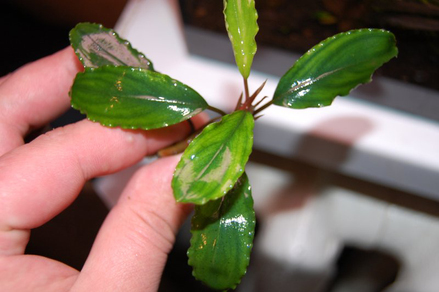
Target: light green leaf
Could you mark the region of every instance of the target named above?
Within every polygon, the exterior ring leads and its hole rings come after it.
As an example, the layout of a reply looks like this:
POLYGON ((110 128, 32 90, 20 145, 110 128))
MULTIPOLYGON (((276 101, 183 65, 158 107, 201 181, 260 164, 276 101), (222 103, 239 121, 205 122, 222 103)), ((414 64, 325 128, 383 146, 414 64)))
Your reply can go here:
POLYGON ((189 87, 160 73, 140 68, 135 68, 123 66, 106 66, 97 68, 86 68, 84 73, 78 73, 70 92, 72 106, 87 115, 88 119, 99 122, 103 125, 113 127, 151 129, 165 127, 188 119, 207 108, 207 103, 198 93, 189 87))
POLYGON ((191 246, 188 251, 189 263, 193 268, 193 273, 194 277, 214 289, 222 290, 227 289, 234 289, 246 272, 247 267, 249 263, 250 255, 253 244, 255 225, 255 214, 253 208, 253 202, 250 186, 245 172, 232 190, 224 197, 200 206, 196 206, 194 215, 192 219, 191 237, 191 246))
POLYGON ((230 190, 244 171, 245 166, 252 149, 254 120, 252 114, 246 111, 236 111, 234 113, 224 116, 220 122, 213 123, 206 127, 189 145, 182 156, 180 161, 176 168, 172 182, 172 186, 176 200, 180 202, 200 204, 222 197, 230 190))
POLYGON ((360 29, 338 34, 323 41, 304 54, 280 80, 273 98, 273 103, 281 106, 300 109, 310 107, 320 107, 330 105, 337 95, 346 95, 354 88, 360 84, 370 82, 373 72, 383 64, 397 55, 396 41, 394 35, 387 31, 376 29, 360 29))
POLYGON ((255 0, 224 0, 224 12, 226 27, 234 52, 236 62, 242 76, 246 79, 249 77, 252 61, 257 49, 255 37, 259 29, 257 22, 258 15, 255 6, 255 0))
POLYGON ((153 70, 153 65, 144 55, 132 47, 129 42, 119 37, 117 33, 110 29, 106 28, 99 24, 89 23, 79 23, 75 28, 70 31, 70 40, 71 44, 74 49, 76 54, 85 67, 98 67, 106 65, 139 67, 151 70, 153 70))

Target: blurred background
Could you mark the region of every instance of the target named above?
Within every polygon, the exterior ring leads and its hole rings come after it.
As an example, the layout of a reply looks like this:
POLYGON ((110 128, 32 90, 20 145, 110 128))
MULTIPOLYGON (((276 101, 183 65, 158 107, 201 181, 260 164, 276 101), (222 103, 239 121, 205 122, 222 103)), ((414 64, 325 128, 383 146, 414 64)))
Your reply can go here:
MULTIPOLYGON (((388 98, 376 97, 373 86, 352 93, 353 97, 432 121, 439 121, 439 81, 439 0, 360 0, 257 0, 259 32, 257 36, 258 44, 300 54, 327 37, 339 32, 361 27, 374 27, 388 29, 396 35, 399 51, 399 57, 379 69, 376 75, 408 84, 422 91, 418 99, 392 97, 388 98)), ((313 206, 319 210, 325 210, 324 203, 352 196, 358 198, 362 207, 386 202, 403 209, 416 218, 418 213, 434 219, 427 222, 436 222, 439 215, 439 205, 437 201, 421 198, 411 193, 382 186, 311 165, 298 160, 286 160, 282 157, 256 150, 252 155, 248 172, 255 177, 261 176, 259 189, 264 189, 263 184, 276 183, 279 187, 275 190, 280 201, 269 207, 260 223, 262 229, 266 220, 275 220, 269 215, 278 213, 281 203, 297 208, 307 201, 311 193, 320 193, 319 198, 313 206)), ((3 27, 3 44, 0 48, 3 57, 0 75, 4 75, 29 62, 50 54, 69 45, 68 33, 78 22, 87 21, 100 23, 108 27, 114 27, 127 1, 123 0, 66 0, 62 1, 46 0, 4 0, 0 13, 0 21, 3 27)), ((382 291, 397 278, 402 264, 392 250, 374 249, 363 245, 347 245, 334 247, 331 254, 336 256, 335 263, 328 264, 325 271, 314 268, 293 271, 263 252, 256 253, 248 273, 240 290, 248 291, 382 291), (272 272, 272 276, 263 283, 258 282, 262 275, 272 272), (288 285, 306 288, 285 290, 288 285), (285 281, 290 276, 292 281, 285 281)), ((46 225, 33 231, 27 252, 52 257, 80 269, 87 256, 95 235, 109 210, 96 194, 93 185, 89 183, 75 202, 68 209, 46 225)), ((165 272, 160 291, 211 291, 192 279, 191 270, 187 265, 186 252, 188 242, 187 223, 171 256, 165 272)), ((180 0, 181 15, 185 25, 205 30, 226 37, 222 12, 222 1, 180 0)), ((53 123, 54 127, 84 118, 75 111, 71 111, 53 123)), ((259 249, 272 243, 261 239, 259 249)), ((215 58, 212 52, 200 52, 200 54, 215 58)), ((386 204, 387 212, 393 211, 386 204)), ((262 231, 266 237, 270 231, 262 231)), ((305 222, 302 226, 313 227, 305 222)))

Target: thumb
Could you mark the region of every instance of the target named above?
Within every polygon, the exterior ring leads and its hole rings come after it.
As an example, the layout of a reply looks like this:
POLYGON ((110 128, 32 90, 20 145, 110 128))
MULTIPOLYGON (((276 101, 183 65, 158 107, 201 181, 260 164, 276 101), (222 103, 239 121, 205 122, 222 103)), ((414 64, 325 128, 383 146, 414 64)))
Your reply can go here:
POLYGON ((191 206, 178 204, 174 200, 171 185, 172 175, 179 158, 174 156, 161 159, 140 169, 127 185, 119 200, 106 219, 97 237, 90 254, 76 283, 73 290, 102 291, 157 291, 168 254, 173 246, 178 229, 191 210, 191 206))

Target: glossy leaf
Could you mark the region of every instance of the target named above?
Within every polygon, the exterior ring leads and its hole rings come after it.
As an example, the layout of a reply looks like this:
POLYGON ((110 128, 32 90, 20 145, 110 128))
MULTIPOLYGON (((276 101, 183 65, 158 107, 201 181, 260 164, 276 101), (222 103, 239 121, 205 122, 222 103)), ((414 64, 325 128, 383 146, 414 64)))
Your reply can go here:
POLYGON ((213 123, 206 127, 188 146, 175 170, 172 186, 176 200, 179 202, 203 204, 210 200, 214 200, 223 196, 230 190, 244 171, 245 166, 252 149, 254 120, 252 114, 246 111, 236 111, 234 113, 224 116, 220 122, 213 123))
POLYGON ((72 106, 87 115, 88 119, 101 123, 101 125, 135 129, 150 129, 164 127, 181 122, 192 117, 207 108, 207 103, 198 93, 189 87, 160 73, 144 69, 121 66, 105 66, 95 69, 87 67, 84 73, 78 73, 70 92, 72 106))
POLYGON ((273 100, 274 104, 286 107, 295 108, 320 107, 330 105, 337 95, 346 95, 354 88, 360 84, 370 82, 373 72, 383 64, 397 55, 394 35, 387 31, 376 29, 362 29, 338 34, 325 40, 315 46, 300 58, 288 72, 281 78, 274 95, 273 100))
POLYGON ((255 214, 253 208, 253 202, 250 186, 245 172, 232 190, 224 197, 200 206, 196 206, 194 215, 192 219, 191 240, 191 246, 188 251, 189 263, 193 268, 193 273, 194 277, 212 288, 220 290, 229 289, 234 289, 246 272, 253 243, 255 224, 255 214))
POLYGON ((252 63, 257 47, 255 37, 259 29, 257 22, 258 15, 255 6, 255 0, 224 0, 224 12, 226 27, 234 52, 236 62, 242 76, 247 79, 249 76, 252 63))
POLYGON ((129 42, 121 38, 113 30, 106 28, 99 24, 89 23, 79 23, 75 28, 70 31, 70 40, 71 44, 74 49, 76 54, 85 67, 98 67, 107 65, 140 67, 146 69, 153 70, 153 64, 144 55, 132 47, 129 42))

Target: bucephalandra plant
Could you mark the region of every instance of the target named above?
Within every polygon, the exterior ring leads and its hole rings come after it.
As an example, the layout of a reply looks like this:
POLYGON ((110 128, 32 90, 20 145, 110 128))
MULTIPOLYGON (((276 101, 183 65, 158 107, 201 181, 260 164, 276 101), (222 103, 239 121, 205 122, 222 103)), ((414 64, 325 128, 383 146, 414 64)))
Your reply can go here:
POLYGON ((164 127, 185 121, 205 110, 212 110, 220 114, 219 118, 213 120, 200 130, 193 133, 191 137, 172 147, 159 152, 162 156, 172 154, 182 147, 184 152, 175 170, 172 185, 175 198, 178 202, 196 204, 191 229, 192 236, 188 256, 195 277, 214 289, 223 290, 235 288, 245 273, 248 265, 254 236, 255 218, 250 184, 245 172, 245 167, 252 149, 254 122, 268 106, 275 105, 295 109, 329 106, 337 95, 346 95, 359 84, 370 82, 373 72, 384 63, 397 55, 395 38, 390 32, 379 29, 360 29, 338 34, 319 43, 302 56, 281 78, 272 98, 258 96, 264 84, 251 93, 247 82, 256 50, 255 37, 258 31, 257 16, 254 0, 224 0, 224 14, 227 31, 233 47, 236 63, 243 78, 243 91, 233 112, 226 113, 209 105, 200 94, 188 86, 155 70, 151 61, 131 46, 129 42, 121 38, 112 30, 97 24, 87 23, 78 24, 70 33, 71 44, 86 70, 77 74, 70 92, 72 106, 87 115, 88 119, 98 122, 105 126, 147 130, 164 127))

